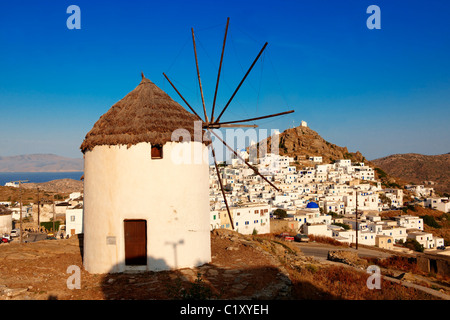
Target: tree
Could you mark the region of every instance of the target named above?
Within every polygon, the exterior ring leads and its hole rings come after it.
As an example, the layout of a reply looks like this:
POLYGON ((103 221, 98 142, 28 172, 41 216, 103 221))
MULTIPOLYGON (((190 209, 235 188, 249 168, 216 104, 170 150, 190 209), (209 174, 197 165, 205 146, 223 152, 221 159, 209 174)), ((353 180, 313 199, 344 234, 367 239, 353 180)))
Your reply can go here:
POLYGON ((274 211, 274 215, 278 216, 277 217, 281 219, 287 217, 287 212, 285 210, 281 209, 277 209, 274 211))
POLYGON ((414 239, 409 238, 405 241, 404 246, 407 248, 415 251, 422 252, 424 251, 424 249, 423 245, 418 242, 418 241, 414 239))

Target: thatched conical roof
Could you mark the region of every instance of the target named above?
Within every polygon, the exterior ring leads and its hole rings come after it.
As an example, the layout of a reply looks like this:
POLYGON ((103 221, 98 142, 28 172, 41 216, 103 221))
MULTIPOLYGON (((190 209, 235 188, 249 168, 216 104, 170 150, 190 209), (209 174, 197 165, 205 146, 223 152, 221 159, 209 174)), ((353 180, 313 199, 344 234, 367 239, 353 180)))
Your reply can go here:
POLYGON ((149 142, 154 145, 156 144, 163 145, 167 142, 171 141, 172 132, 177 129, 185 129, 189 131, 191 135, 191 140, 194 140, 194 123, 198 118, 186 110, 179 104, 173 100, 164 92, 142 74, 142 80, 138 86, 121 100, 114 105, 96 122, 91 130, 87 134, 80 148, 83 153, 94 148, 96 145, 125 145, 130 146, 142 142, 149 142))

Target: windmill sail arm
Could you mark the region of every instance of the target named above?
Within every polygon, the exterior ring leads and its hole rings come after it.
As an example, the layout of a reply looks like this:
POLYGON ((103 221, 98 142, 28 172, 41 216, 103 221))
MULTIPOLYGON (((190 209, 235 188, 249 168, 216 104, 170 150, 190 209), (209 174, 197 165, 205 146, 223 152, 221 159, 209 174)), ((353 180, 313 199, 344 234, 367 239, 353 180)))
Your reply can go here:
POLYGON ((222 139, 214 132, 209 129, 208 130, 209 132, 216 136, 216 138, 220 141, 232 152, 242 161, 258 175, 262 178, 268 183, 275 189, 278 191, 282 191, 278 188, 258 171, 257 168, 256 168, 250 164, 244 159, 234 150, 222 139))
POLYGON ((225 30, 225 34, 223 42, 222 51, 219 66, 218 73, 215 90, 212 108, 211 117, 211 122, 215 121, 214 120, 214 113, 216 100, 218 89, 221 71, 223 59, 225 48, 226 41, 228 28, 230 18, 227 18, 227 21, 225 30))
POLYGON ((253 118, 241 120, 232 121, 222 122, 217 124, 220 125, 225 125, 239 123, 253 121, 260 120, 273 117, 279 116, 292 113, 294 112, 294 110, 290 110, 290 111, 269 115, 253 118))
POLYGON ((231 102, 243 83, 254 66, 265 49, 268 44, 267 42, 266 42, 255 59, 250 67, 239 84, 223 109, 216 120, 215 123, 218 123, 221 117, 225 111, 228 107, 231 102))
POLYGON ((201 118, 190 105, 181 94, 170 80, 166 74, 164 72, 163 74, 164 76, 168 81, 176 92, 189 108, 197 117, 199 120, 203 122, 203 118, 202 120, 201 118))
POLYGON ((221 190, 223 196, 227 211, 230 221, 232 228, 234 231, 234 226, 233 219, 232 219, 228 203, 224 189, 222 180, 220 176, 220 171, 219 171, 216 159, 214 147, 213 147, 212 143, 210 144, 212 153, 214 159, 214 163, 220 186, 221 190))

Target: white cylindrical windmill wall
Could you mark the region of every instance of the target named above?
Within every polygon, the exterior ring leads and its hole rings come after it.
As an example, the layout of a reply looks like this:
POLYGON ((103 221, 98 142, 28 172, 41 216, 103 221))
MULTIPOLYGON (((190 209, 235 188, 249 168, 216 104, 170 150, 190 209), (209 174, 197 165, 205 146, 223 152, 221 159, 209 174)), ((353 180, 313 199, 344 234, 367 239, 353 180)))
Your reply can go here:
POLYGON ((95 273, 122 272, 126 270, 125 259, 125 246, 124 221, 128 219, 139 219, 146 220, 147 232, 147 264, 145 269, 149 271, 167 270, 177 268, 198 266, 211 261, 209 214, 209 167, 207 161, 198 162, 198 151, 207 152, 207 146, 199 142, 169 142, 163 145, 163 159, 151 159, 151 144, 146 142, 136 144, 129 147, 124 145, 116 146, 96 145, 91 151, 85 151, 84 178, 84 267, 88 272, 95 273), (189 163, 178 163, 172 160, 177 159, 180 145, 187 146, 192 151, 189 163), (176 157, 171 156, 177 151, 176 157))

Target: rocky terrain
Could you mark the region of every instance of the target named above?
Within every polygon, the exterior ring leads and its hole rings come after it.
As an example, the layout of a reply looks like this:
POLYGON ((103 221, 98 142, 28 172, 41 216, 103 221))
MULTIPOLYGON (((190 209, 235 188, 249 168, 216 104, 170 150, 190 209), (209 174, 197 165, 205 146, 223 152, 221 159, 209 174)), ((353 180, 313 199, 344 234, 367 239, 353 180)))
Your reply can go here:
MULTIPOLYGON (((293 157, 298 160, 308 159, 309 156, 322 156, 324 163, 330 163, 338 159, 350 159, 355 162, 362 162, 366 161, 363 155, 358 151, 354 153, 348 151, 347 147, 341 147, 329 142, 324 139, 315 131, 307 127, 298 126, 300 127, 290 128, 279 134, 279 151, 280 155, 287 155, 293 157)), ((264 145, 267 144, 267 151, 270 152, 272 140, 270 137, 260 143, 264 145)))
POLYGON ((388 174, 400 178, 408 183, 423 184, 432 187, 437 191, 441 193, 450 193, 450 153, 439 155, 426 155, 411 153, 407 154, 397 154, 377 159, 371 161, 374 165, 380 168, 388 174))
POLYGON ((350 266, 348 255, 342 262, 318 261, 304 255, 294 243, 286 242, 270 235, 252 236, 245 236, 229 230, 216 230, 211 233, 212 262, 196 268, 186 268, 174 271, 110 274, 90 274, 83 269, 81 249, 82 238, 73 237, 65 240, 46 240, 33 243, 18 243, 0 244, 0 299, 7 300, 170 300, 198 299, 243 300, 255 299, 262 300, 295 300, 306 299, 310 300, 347 299, 439 299, 434 295, 389 281, 383 281, 383 290, 369 290, 366 285, 368 274, 358 263, 357 268, 350 266), (72 275, 78 267, 80 274, 79 288, 72 275))
POLYGON ((36 189, 38 186, 41 191, 42 190, 49 192, 62 193, 83 192, 83 180, 65 179, 57 179, 59 180, 54 180, 46 182, 38 183, 23 183, 22 185, 24 189, 36 189))

